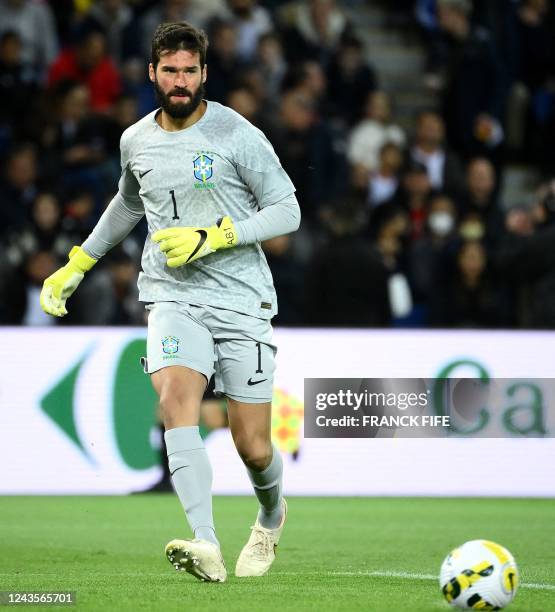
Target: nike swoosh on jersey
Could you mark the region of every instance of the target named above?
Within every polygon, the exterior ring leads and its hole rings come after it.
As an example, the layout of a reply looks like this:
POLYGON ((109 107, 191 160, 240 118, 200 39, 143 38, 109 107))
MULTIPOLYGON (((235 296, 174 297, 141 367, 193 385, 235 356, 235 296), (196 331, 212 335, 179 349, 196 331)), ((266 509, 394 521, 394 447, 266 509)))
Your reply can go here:
POLYGON ((139 178, 141 178, 141 179, 147 174, 153 170, 154 169, 149 169, 143 172, 140 172, 139 170, 139 178))
POLYGON ((263 379, 255 381, 252 381, 252 378, 248 378, 250 379, 246 383, 250 386, 254 386, 267 380, 269 379, 263 379))

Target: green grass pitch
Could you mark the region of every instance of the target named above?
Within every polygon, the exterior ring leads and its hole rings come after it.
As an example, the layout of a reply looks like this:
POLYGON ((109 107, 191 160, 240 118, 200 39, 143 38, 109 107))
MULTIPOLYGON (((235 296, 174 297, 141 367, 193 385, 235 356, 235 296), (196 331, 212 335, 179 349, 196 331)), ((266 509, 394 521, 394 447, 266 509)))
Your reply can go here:
POLYGON ((238 610, 423 611, 448 611, 434 579, 448 550, 470 539, 487 538, 505 545, 516 557, 523 585, 509 609, 515 612, 549 612, 555 610, 555 500, 501 499, 355 498, 290 498, 288 521, 271 574, 262 578, 238 579, 232 575, 236 557, 247 538, 257 507, 253 497, 216 497, 214 503, 216 523, 230 577, 226 584, 208 584, 199 582, 185 572, 176 572, 162 554, 167 541, 176 537, 190 537, 178 499, 169 493, 120 497, 3 497, 0 501, 0 590, 77 591, 77 605, 71 609, 94 610, 238 610))

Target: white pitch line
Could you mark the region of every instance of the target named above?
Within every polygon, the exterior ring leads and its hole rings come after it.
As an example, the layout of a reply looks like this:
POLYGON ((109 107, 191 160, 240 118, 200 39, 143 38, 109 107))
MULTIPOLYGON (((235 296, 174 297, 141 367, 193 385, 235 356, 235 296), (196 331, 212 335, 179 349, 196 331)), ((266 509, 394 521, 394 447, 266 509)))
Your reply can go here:
POLYGON ((555 585, 538 583, 523 583, 519 586, 526 588, 532 589, 547 590, 551 590, 555 591, 555 585))
MULTIPOLYGON (((398 578, 410 580, 432 581, 437 582, 439 578, 432 574, 426 574, 397 571, 371 571, 346 571, 324 572, 277 572, 272 575, 279 576, 320 576, 323 574, 328 576, 363 577, 381 577, 398 578)), ((90 575, 94 577, 127 577, 144 576, 160 577, 165 574, 157 571, 156 573, 134 572, 117 573, 111 572, 98 572, 90 575)), ((537 583, 520 583, 519 588, 540 590, 555 591, 555 585, 551 584, 537 583)), ((58 574, 41 572, 39 573, 22 573, 16 574, 12 573, 0 573, 0 577, 21 578, 27 578, 31 576, 39 576, 43 577, 58 574)))
MULTIPOLYGON (((413 580, 432 581, 437 581, 438 577, 431 574, 424 574, 394 571, 363 571, 353 572, 346 571, 344 572, 327 572, 328 575, 337 576, 357 576, 380 577, 389 577, 413 580)), ((555 585, 538 583, 521 583, 519 586, 523 588, 555 591, 555 585)))

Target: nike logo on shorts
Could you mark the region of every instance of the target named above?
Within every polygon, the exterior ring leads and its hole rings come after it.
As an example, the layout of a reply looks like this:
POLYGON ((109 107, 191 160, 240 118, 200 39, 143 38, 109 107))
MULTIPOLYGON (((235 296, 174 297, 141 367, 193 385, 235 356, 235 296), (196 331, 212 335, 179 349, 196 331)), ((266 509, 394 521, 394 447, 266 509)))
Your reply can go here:
POLYGON ((181 466, 175 469, 175 470, 170 472, 171 477, 172 476, 178 471, 181 469, 185 468, 186 467, 190 467, 188 466, 181 466))
POLYGON ((249 386, 253 386, 261 383, 268 380, 269 379, 264 379, 253 381, 252 378, 248 378, 250 379, 246 382, 249 386))
POLYGON ((153 170, 154 169, 150 169, 143 172, 140 172, 139 170, 139 178, 141 178, 141 179, 147 174, 153 170))

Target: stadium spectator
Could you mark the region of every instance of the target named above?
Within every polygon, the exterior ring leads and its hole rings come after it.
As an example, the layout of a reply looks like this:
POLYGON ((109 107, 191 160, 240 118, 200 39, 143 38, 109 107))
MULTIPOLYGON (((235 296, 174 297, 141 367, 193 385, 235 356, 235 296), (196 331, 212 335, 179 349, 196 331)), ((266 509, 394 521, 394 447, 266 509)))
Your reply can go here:
POLYGON ((514 82, 519 69, 520 55, 520 38, 518 30, 518 13, 523 3, 522 0, 496 0, 492 2, 488 0, 475 0, 476 16, 474 20, 488 29, 492 34, 507 76, 507 82, 509 86, 514 82))
POLYGON ((208 23, 210 19, 223 14, 226 9, 226 0, 188 0, 188 7, 191 23, 200 25, 208 23))
POLYGON ((334 0, 310 0, 306 2, 296 2, 285 5, 280 13, 280 27, 287 59, 292 63, 305 59, 317 61, 325 68, 338 48, 342 37, 350 35, 352 28, 345 14, 341 8, 334 0))
POLYGON ((469 223, 475 227, 482 226, 479 234, 475 233, 467 234, 467 238, 483 239, 489 248, 495 247, 503 231, 503 214, 497 200, 496 179, 495 169, 490 161, 484 158, 474 158, 469 163, 467 169, 465 191, 460 201, 461 224, 464 234, 464 226, 469 223))
POLYGON ((144 68, 144 61, 135 57, 127 59, 122 67, 121 75, 123 87, 126 96, 131 96, 136 100, 138 116, 142 117, 152 111, 157 107, 155 93, 147 73, 144 68))
POLYGON ((144 307, 138 300, 137 278, 138 274, 136 262, 121 248, 110 254, 107 263, 107 273, 110 286, 106 289, 107 302, 105 306, 105 316, 104 325, 142 325, 144 316, 144 307))
POLYGON ((551 181, 548 185, 543 186, 539 193, 540 200, 535 208, 536 227, 531 230, 529 217, 520 210, 508 212, 506 223, 507 231, 498 249, 496 258, 497 270, 512 286, 520 287, 519 296, 524 305, 520 317, 520 326, 541 329, 555 329, 555 181, 551 181))
POLYGON ((269 33, 259 37, 256 64, 265 84, 266 94, 266 100, 272 109, 276 109, 278 105, 278 97, 280 92, 283 79, 287 71, 287 64, 284 57, 283 47, 279 38, 275 33, 269 33))
POLYGON ((48 80, 50 88, 62 80, 69 79, 77 81, 85 85, 89 91, 91 108, 95 111, 104 112, 109 110, 121 92, 120 76, 114 62, 106 55, 106 38, 102 31, 95 28, 88 28, 81 33, 76 44, 62 51, 50 69, 48 80))
POLYGON ((413 307, 412 295, 408 281, 408 242, 411 230, 409 214, 403 208, 394 204, 380 206, 374 210, 370 219, 370 232, 387 273, 387 292, 393 325, 403 325, 405 320, 410 317, 413 307))
POLYGON ((229 12, 230 21, 235 27, 238 41, 237 48, 239 58, 245 62, 252 62, 255 57, 260 37, 272 31, 273 25, 270 14, 266 8, 259 6, 257 0, 227 0, 229 12))
POLYGON ((327 95, 327 82, 325 73, 322 68, 317 62, 310 60, 306 60, 293 65, 289 69, 284 78, 282 85, 284 91, 295 90, 301 95, 310 98, 319 117, 326 120, 330 112, 329 99, 327 95))
POLYGON ((226 105, 233 109, 249 121, 258 127, 260 127, 259 106, 257 98, 248 87, 238 87, 230 91, 226 100, 226 105))
POLYGON ((37 183, 38 173, 36 149, 31 143, 16 144, 7 154, 3 168, 3 175, 0 179, 0 238, 10 229, 21 229, 29 219, 31 205, 37 193, 37 183))
POLYGON ((32 205, 29 222, 18 231, 12 229, 7 232, 4 242, 5 254, 5 261, 13 272, 22 266, 31 255, 40 251, 50 252, 55 258, 58 264, 64 261, 71 248, 80 237, 65 230, 63 226, 62 212, 57 195, 47 191, 42 191, 36 197, 32 205))
POLYGON ((119 166, 119 142, 123 131, 139 120, 140 116, 138 110, 138 106, 136 98, 130 95, 121 95, 114 105, 111 117, 106 118, 108 125, 107 131, 106 146, 112 158, 116 160, 119 166))
POLYGON ((518 18, 520 46, 520 57, 518 79, 525 84, 532 96, 541 88, 546 86, 548 80, 555 75, 555 43, 553 35, 552 25, 549 21, 549 0, 524 0, 520 5, 518 12, 518 18))
POLYGON ((53 192, 41 191, 32 204, 29 221, 19 229, 8 228, 0 245, 4 254, 3 260, 0 266, 0 301, 3 305, 0 309, 0 323, 23 324, 51 324, 43 317, 33 301, 37 296, 36 292, 45 278, 65 260, 72 246, 80 241, 81 237, 65 229, 58 198, 53 192))
POLYGON ((519 126, 517 141, 512 143, 517 150, 519 158, 530 163, 536 163, 547 172, 550 170, 553 144, 555 140, 552 134, 555 123, 555 95, 553 91, 553 83, 555 79, 555 40, 553 34, 554 23, 549 13, 549 3, 545 0, 525 0, 518 9, 517 44, 519 54, 519 63, 517 73, 517 82, 512 92, 513 112, 518 115, 513 118, 519 126))
POLYGON ((266 105, 268 98, 268 92, 261 72, 256 64, 243 65, 242 72, 239 76, 238 74, 237 82, 239 86, 244 86, 248 88, 256 98, 259 104, 264 107, 264 112, 270 114, 273 112, 266 105))
POLYGON ((392 123, 391 103, 388 95, 380 90, 369 94, 366 99, 365 118, 353 128, 349 135, 347 152, 349 163, 353 166, 359 166, 367 171, 375 170, 377 166, 381 148, 387 142, 392 142, 404 147, 406 140, 404 132, 400 127, 392 123))
POLYGON ((98 204, 94 191, 88 184, 77 181, 65 187, 63 196, 64 226, 73 233, 80 236, 80 243, 86 238, 94 226, 100 215, 98 204))
POLYGON ((110 160, 110 151, 114 146, 119 147, 119 143, 113 140, 123 132, 112 119, 104 115, 91 113, 89 109, 89 93, 85 85, 72 81, 63 81, 58 84, 53 92, 55 102, 56 114, 51 122, 44 126, 42 134, 42 142, 45 153, 43 167, 49 179, 59 181, 60 187, 65 190, 84 189, 94 194, 96 214, 100 214, 106 195, 114 189, 120 174, 118 152, 116 160, 110 160))
POLYGON ((308 224, 317 218, 318 212, 325 203, 333 200, 344 187, 344 182, 347 175, 345 160, 337 143, 337 136, 329 125, 319 119, 315 111, 313 100, 304 93, 291 90, 282 96, 278 117, 269 125, 267 134, 284 168, 295 185, 297 196, 303 210, 303 218, 308 224))
POLYGON ((57 116, 52 123, 45 126, 42 137, 42 142, 47 154, 45 163, 51 168, 50 173, 53 177, 59 175, 65 168, 93 166, 101 161, 103 154, 103 148, 96 118, 91 115, 89 105, 90 95, 86 86, 76 81, 67 80, 59 82, 52 92, 57 116))
POLYGON ((370 93, 377 89, 377 78, 374 70, 365 58, 363 44, 357 37, 351 36, 342 39, 338 49, 331 58, 327 71, 327 80, 329 84, 328 93, 331 109, 331 115, 344 121, 347 126, 352 126, 363 118, 365 101, 370 93))
POLYGON ((410 234, 412 239, 416 239, 420 237, 424 231, 426 219, 428 211, 429 200, 432 194, 432 186, 425 166, 419 162, 411 161, 406 168, 403 175, 401 186, 393 199, 394 203, 403 207, 408 213, 410 221, 410 234))
POLYGON ((458 195, 462 189, 463 179, 463 170, 457 156, 445 147, 445 125, 441 116, 436 111, 426 110, 419 113, 416 119, 416 125, 414 142, 410 152, 411 159, 425 165, 432 188, 437 191, 444 191, 454 196, 458 195))
POLYGON ((10 141, 24 139, 30 136, 27 124, 27 118, 31 111, 35 109, 37 96, 39 91, 37 75, 31 64, 23 61, 21 53, 22 48, 20 39, 18 34, 12 31, 5 31, 0 37, 0 151, 5 150, 10 141))
POLYGON ((106 46, 108 54, 119 66, 124 59, 134 54, 136 33, 132 31, 133 11, 124 0, 97 0, 90 8, 86 15, 84 27, 101 30, 106 38, 106 46))
POLYGON ((431 302, 430 320, 432 325, 436 327, 477 328, 494 328, 506 326, 509 320, 508 313, 508 301, 495 284, 493 278, 488 269, 488 258, 486 248, 478 241, 465 241, 461 245, 456 257, 456 265, 454 273, 449 276, 442 291, 434 292, 431 302))
POLYGON ((89 7, 81 0, 78 3, 73 0, 57 0, 53 1, 48 1, 55 25, 55 30, 57 34, 58 45, 61 49, 70 41, 72 33, 72 29, 82 20, 84 12, 89 7))
POLYGON ((46 70, 58 53, 58 44, 52 10, 47 2, 36 2, 32 0, 0 0, 0 34, 9 31, 16 32, 22 42, 21 61, 30 66, 40 75, 44 76, 46 70))
POLYGON ((394 269, 401 267, 404 269, 410 233, 410 219, 405 209, 393 202, 386 206, 381 206, 372 211, 369 222, 370 237, 378 248, 388 269, 394 269))
MULTIPOLYGON (((420 238, 412 242, 409 248, 408 264, 409 268, 409 277, 415 300, 422 308, 428 305, 436 289, 443 286, 451 270, 450 263, 453 259, 454 252, 458 243, 457 234, 457 210, 454 201, 445 194, 437 194, 431 197, 425 228, 420 238)), ((427 319, 426 311, 422 318, 427 319)))
POLYGON ((210 68, 210 77, 206 84, 206 98, 219 102, 224 103, 231 89, 240 84, 239 80, 243 75, 245 64, 241 61, 238 51, 237 31, 231 23, 217 19, 211 24, 209 35, 211 41, 207 54, 207 64, 210 68))
POLYGON ((308 266, 304 288, 306 307, 305 322, 310 325, 327 326, 385 327, 391 323, 391 311, 389 302, 388 285, 389 274, 379 250, 361 233, 365 223, 364 202, 356 197, 349 197, 339 206, 335 208, 328 222, 329 236, 325 243, 316 250, 308 266))
POLYGON ((303 295, 304 285, 303 281, 304 275, 303 268, 299 262, 294 260, 291 254, 291 235, 283 235, 263 242, 262 246, 268 263, 270 267, 279 302, 279 313, 273 320, 276 325, 289 326, 301 325, 303 321, 303 295))
POLYGON ((401 148, 395 143, 391 142, 384 144, 380 152, 378 169, 371 173, 368 185, 368 200, 371 207, 377 206, 389 201, 395 197, 400 184, 400 173, 403 163, 403 153, 401 148))
POLYGON ((469 0, 438 0, 438 18, 441 30, 447 35, 441 40, 443 44, 439 53, 439 63, 444 75, 442 98, 443 115, 445 119, 448 143, 459 153, 466 157, 477 154, 492 155, 503 138, 503 132, 500 122, 504 97, 502 71, 493 42, 487 30, 479 26, 473 26, 470 19, 472 4, 469 0))
POLYGON ((16 266, 11 263, 7 265, 5 261, 0 265, 2 273, 0 277, 0 324, 17 325, 21 324, 30 325, 52 325, 53 323, 44 317, 40 305, 37 307, 42 282, 58 267, 58 262, 53 253, 47 250, 31 250, 26 252, 19 252, 18 255, 23 255, 24 259, 16 266))

